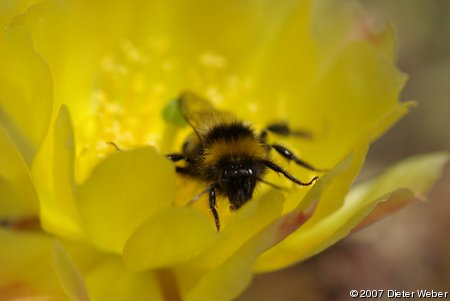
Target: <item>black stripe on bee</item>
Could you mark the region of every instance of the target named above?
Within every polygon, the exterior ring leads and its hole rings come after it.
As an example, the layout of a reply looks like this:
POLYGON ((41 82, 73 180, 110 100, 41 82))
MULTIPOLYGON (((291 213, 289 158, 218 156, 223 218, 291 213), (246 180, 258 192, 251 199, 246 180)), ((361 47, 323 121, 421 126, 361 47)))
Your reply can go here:
POLYGON ((248 126, 241 123, 233 123, 229 124, 222 124, 214 126, 206 135, 204 139, 204 144, 209 145, 219 140, 224 141, 235 141, 246 137, 251 138, 255 137, 253 130, 248 126))

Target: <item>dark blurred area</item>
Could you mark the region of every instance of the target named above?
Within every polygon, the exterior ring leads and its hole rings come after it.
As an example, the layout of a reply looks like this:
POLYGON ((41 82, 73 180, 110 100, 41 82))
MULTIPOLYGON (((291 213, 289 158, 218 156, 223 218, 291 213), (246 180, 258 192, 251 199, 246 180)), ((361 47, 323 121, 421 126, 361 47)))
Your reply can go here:
MULTIPOLYGON (((304 262, 285 270, 256 276, 252 285, 238 300, 243 301, 257 300, 264 301, 325 300, 349 300, 349 290, 354 289, 385 289, 413 291, 420 289, 431 289, 450 292, 450 168, 448 164, 443 176, 429 195, 430 202, 416 203, 358 233, 348 237, 322 253, 304 262)), ((376 175, 385 168, 395 162, 415 154, 437 151, 450 151, 450 0, 359 0, 360 4, 375 21, 388 21, 394 25, 398 42, 398 67, 410 76, 400 99, 404 100, 418 100, 419 105, 376 143, 372 147, 361 178, 365 179, 376 175)))

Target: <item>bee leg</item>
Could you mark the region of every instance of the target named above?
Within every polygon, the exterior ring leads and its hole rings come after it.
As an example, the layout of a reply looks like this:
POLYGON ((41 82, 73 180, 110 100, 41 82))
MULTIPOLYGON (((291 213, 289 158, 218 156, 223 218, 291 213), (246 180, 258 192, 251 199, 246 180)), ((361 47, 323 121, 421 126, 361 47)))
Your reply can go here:
POLYGON ((302 138, 311 139, 312 137, 311 133, 306 131, 300 130, 293 130, 289 127, 287 123, 283 122, 278 122, 280 123, 274 123, 269 125, 261 132, 260 136, 260 140, 264 143, 266 142, 266 138, 269 132, 282 136, 293 136, 302 138))
POLYGON ((188 169, 185 167, 176 166, 175 169, 176 167, 176 172, 180 174, 187 175, 191 175, 189 169, 188 169))
POLYGON ((212 213, 214 217, 216 227, 218 232, 220 231, 220 222, 218 214, 216 207, 216 195, 215 191, 214 186, 212 186, 209 191, 209 205, 212 213))
POLYGON ((290 174, 285 170, 273 162, 269 160, 264 160, 263 163, 270 169, 278 173, 280 173, 285 177, 295 183, 302 186, 308 186, 318 179, 317 175, 308 182, 302 182, 290 174))
POLYGON ((277 144, 271 144, 269 146, 286 159, 290 161, 294 161, 297 164, 305 168, 310 170, 320 172, 324 172, 328 170, 322 169, 318 169, 314 167, 310 164, 302 160, 296 156, 293 152, 281 145, 277 144))
POLYGON ((167 158, 173 162, 176 162, 184 160, 185 161, 190 164, 192 164, 195 162, 192 159, 187 157, 181 153, 170 153, 172 154, 167 154, 165 155, 166 157, 167 158))
POLYGON ((195 202, 202 196, 207 193, 208 193, 210 210, 211 210, 214 217, 215 223, 218 232, 220 229, 220 222, 218 214, 216 207, 216 195, 214 187, 214 184, 212 185, 193 197, 188 203, 187 206, 191 205, 195 202))
POLYGON ((179 153, 172 153, 170 154, 166 154, 166 157, 173 162, 177 162, 183 160, 187 159, 186 158, 183 154, 179 153))
POLYGON ((210 192, 211 187, 207 187, 207 188, 196 195, 188 202, 187 206, 189 206, 196 202, 199 199, 204 195, 210 192))

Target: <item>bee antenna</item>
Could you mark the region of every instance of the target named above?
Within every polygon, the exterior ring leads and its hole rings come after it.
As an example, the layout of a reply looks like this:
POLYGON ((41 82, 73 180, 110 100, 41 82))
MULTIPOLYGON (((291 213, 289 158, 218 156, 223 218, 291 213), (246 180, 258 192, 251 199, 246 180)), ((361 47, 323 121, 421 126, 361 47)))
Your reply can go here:
POLYGON ((115 143, 111 141, 106 141, 106 145, 107 144, 111 146, 117 150, 115 151, 119 151, 119 152, 123 150, 115 143))

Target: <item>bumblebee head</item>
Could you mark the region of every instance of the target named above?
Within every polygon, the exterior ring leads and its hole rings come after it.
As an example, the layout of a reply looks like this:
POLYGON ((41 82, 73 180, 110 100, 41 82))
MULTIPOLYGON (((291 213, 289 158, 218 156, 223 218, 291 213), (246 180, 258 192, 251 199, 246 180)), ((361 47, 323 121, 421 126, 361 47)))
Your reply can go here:
POLYGON ((229 200, 231 210, 237 210, 247 201, 252 198, 254 189, 258 178, 258 170, 251 164, 234 164, 230 163, 229 165, 223 166, 218 183, 221 191, 226 194, 229 200))

